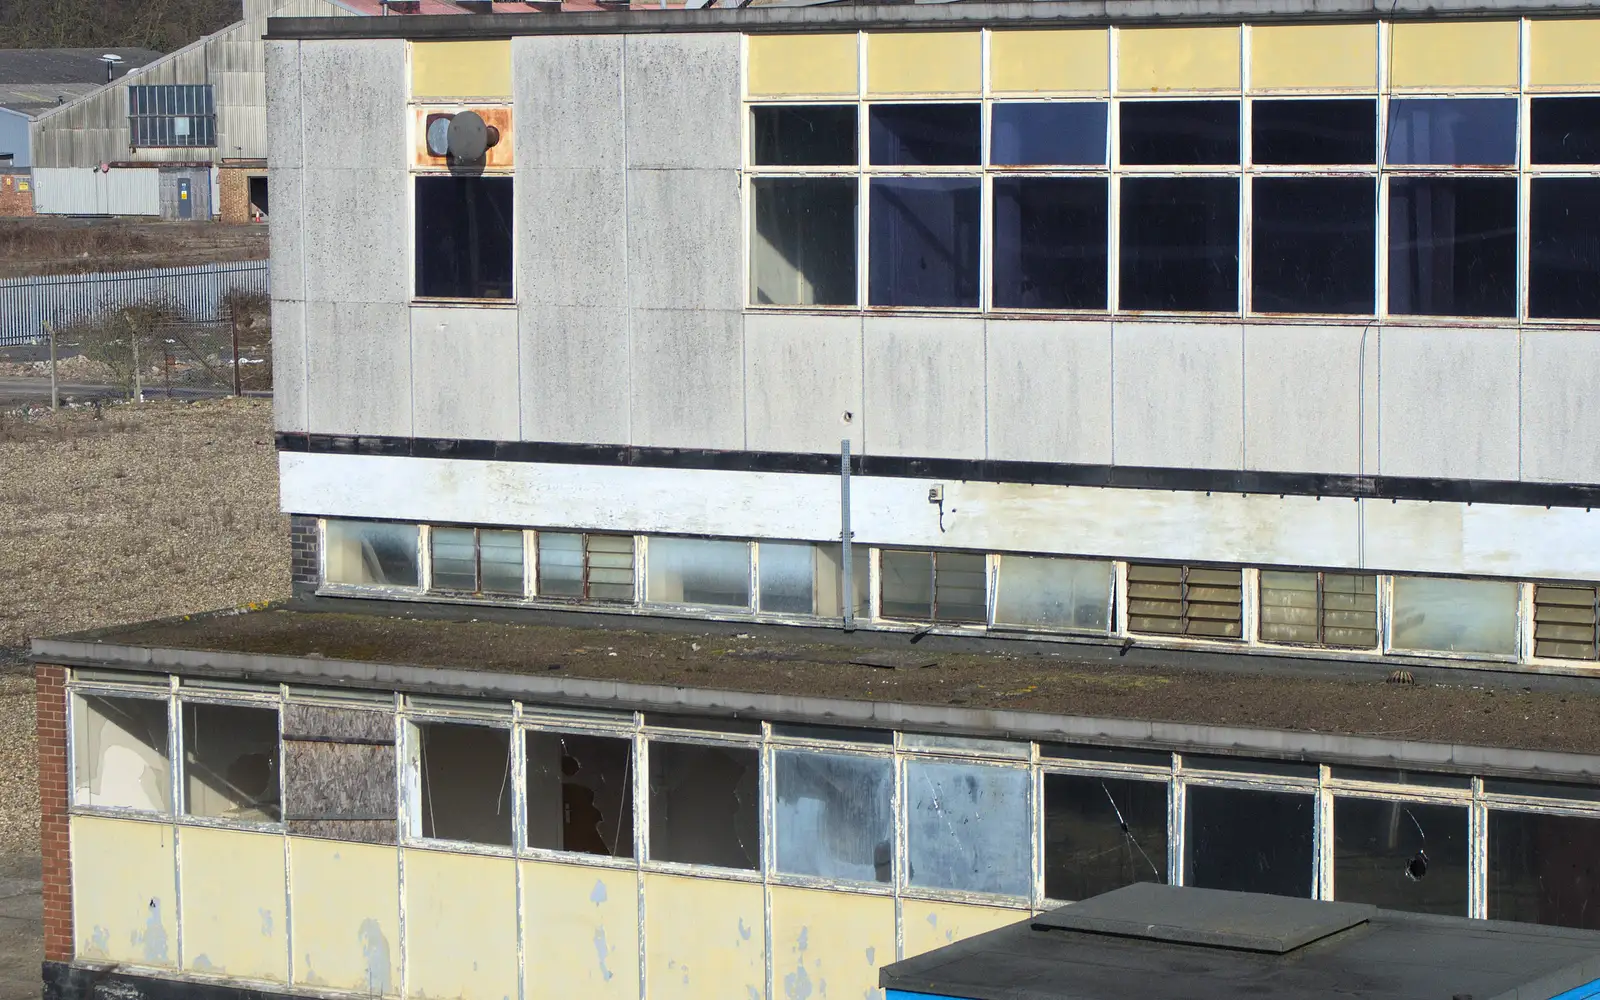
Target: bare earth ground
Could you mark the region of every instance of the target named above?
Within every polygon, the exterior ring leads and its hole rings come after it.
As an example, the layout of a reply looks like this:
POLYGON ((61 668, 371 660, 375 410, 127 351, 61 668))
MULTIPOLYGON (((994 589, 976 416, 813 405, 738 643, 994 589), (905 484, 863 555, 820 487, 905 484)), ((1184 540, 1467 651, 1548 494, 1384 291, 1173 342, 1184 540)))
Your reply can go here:
POLYGON ((288 589, 287 521, 277 511, 277 479, 269 400, 224 399, 191 403, 155 403, 108 406, 100 420, 89 410, 38 415, 0 414, 0 578, 8 582, 0 602, 0 1000, 39 996, 38 810, 32 677, 22 660, 29 637, 284 597, 288 589))
POLYGON ((87 273, 98 271, 186 266, 225 261, 264 259, 268 256, 268 234, 266 225, 225 225, 213 222, 176 222, 117 219, 77 219, 62 217, 0 220, 0 279, 32 275, 87 273))

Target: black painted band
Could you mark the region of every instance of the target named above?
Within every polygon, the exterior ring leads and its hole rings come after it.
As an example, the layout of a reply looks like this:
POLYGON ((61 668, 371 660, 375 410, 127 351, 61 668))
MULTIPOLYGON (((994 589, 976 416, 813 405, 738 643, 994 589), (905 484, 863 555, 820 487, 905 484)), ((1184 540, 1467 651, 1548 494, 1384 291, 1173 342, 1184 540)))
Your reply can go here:
POLYGON ((93 968, 56 961, 44 961, 42 965, 42 1000, 180 1000, 289 1000, 295 995, 287 991, 272 992, 220 982, 200 982, 133 974, 109 968, 93 968))

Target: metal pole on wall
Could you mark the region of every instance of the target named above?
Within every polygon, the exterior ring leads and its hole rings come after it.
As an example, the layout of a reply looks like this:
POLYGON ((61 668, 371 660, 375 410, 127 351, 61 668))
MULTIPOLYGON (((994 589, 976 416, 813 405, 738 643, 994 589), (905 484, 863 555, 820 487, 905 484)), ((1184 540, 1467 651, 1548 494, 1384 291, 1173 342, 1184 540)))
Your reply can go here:
POLYGON ((841 589, 843 612, 843 626, 846 631, 854 630, 854 593, 852 544, 850 480, 851 476, 850 439, 842 439, 841 447, 841 589))
POLYGON ((57 370, 57 347, 56 330, 53 323, 46 323, 46 330, 48 335, 50 368, 50 395, 52 412, 57 412, 59 408, 58 379, 57 370))

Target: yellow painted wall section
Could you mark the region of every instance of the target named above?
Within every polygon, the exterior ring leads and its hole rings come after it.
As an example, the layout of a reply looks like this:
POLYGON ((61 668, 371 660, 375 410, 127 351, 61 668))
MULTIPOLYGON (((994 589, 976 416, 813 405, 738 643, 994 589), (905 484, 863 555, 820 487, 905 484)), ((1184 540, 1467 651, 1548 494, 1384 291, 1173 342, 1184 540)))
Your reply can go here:
POLYGON ((858 35, 846 34, 751 36, 748 40, 748 88, 751 96, 832 95, 856 96, 859 89, 858 35))
POLYGON ((177 936, 174 833, 172 825, 76 816, 71 819, 72 878, 76 956, 81 960, 171 968, 177 966, 177 936))
POLYGON ((1109 88, 1108 30, 1000 30, 992 33, 990 43, 990 88, 997 93, 1106 92, 1109 88))
POLYGON ((867 91, 874 95, 908 95, 941 93, 976 94, 981 91, 982 79, 981 35, 977 32, 911 32, 907 33, 874 33, 867 36, 867 91))
POLYGON ((837 997, 882 999, 883 991, 878 988, 879 967, 895 961, 895 919, 893 898, 775 886, 772 890, 772 932, 776 994, 781 997, 837 997))
POLYGON ((553 863, 523 862, 526 987, 528 1000, 636 1000, 639 993, 638 892, 635 872, 553 863))
POLYGON ((399 860, 396 848, 301 838, 290 838, 290 881, 293 903, 291 915, 295 983, 368 995, 397 996, 400 984, 399 913, 399 860))
POLYGON ((501 1000, 518 995, 518 974, 516 948, 516 871, 512 859, 409 850, 405 852, 407 990, 411 997, 448 997, 463 1000, 501 1000))
POLYGON ((1161 93, 1173 91, 1222 91, 1239 89, 1241 57, 1240 29, 1233 27, 1194 27, 1190 28, 1145 28, 1120 30, 1118 40, 1118 92, 1123 93, 1161 93))
POLYGON ((712 997, 740 1000, 748 996, 759 998, 765 995, 765 932, 763 888, 758 884, 647 874, 645 880, 647 994, 651 1000, 701 1000, 712 997))
POLYGON ((1443 89, 1456 87, 1513 89, 1519 86, 1519 27, 1516 21, 1491 22, 1405 22, 1394 24, 1391 29, 1390 81, 1392 88, 1443 89))
POLYGON ((1029 918, 1029 911, 962 904, 944 903, 905 899, 902 904, 904 958, 910 958, 981 933, 1029 918))
POLYGON ((284 837, 274 835, 189 827, 178 830, 185 969, 197 972, 286 982, 289 976, 285 915, 284 837))
POLYGON ((1600 84, 1600 20, 1548 20, 1530 22, 1530 51, 1529 82, 1531 87, 1542 88, 1590 87, 1600 84))
POLYGON ((411 48, 412 96, 418 98, 511 98, 511 51, 509 39, 483 41, 437 42, 413 42, 411 48))
POLYGON ((1378 31, 1376 24, 1327 25, 1279 25, 1254 27, 1251 31, 1251 89, 1255 91, 1313 89, 1343 89, 1376 90, 1378 77, 1377 59, 1378 31))

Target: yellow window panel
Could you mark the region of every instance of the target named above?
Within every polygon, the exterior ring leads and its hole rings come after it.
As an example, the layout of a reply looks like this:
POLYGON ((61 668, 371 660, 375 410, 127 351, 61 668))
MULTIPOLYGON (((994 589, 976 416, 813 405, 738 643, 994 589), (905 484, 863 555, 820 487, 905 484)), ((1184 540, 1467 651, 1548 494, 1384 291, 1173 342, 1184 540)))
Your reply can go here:
POLYGON ((512 94, 510 40, 439 42, 414 42, 411 47, 412 98, 510 98, 512 94))
POLYGON ((653 1000, 699 1000, 706 997, 731 997, 762 996, 765 988, 766 936, 763 887, 759 884, 723 881, 704 877, 681 877, 650 873, 645 875, 646 995, 653 1000))
POLYGON ((748 88, 751 96, 856 96, 859 88, 857 37, 854 33, 815 35, 769 35, 751 36, 748 40, 748 88))
POLYGON ((1600 85, 1600 61, 1595 57, 1600 51, 1600 20, 1548 20, 1530 22, 1530 53, 1529 84, 1536 88, 1555 88, 1592 87, 1600 85))
POLYGON ((185 968, 203 973, 286 982, 288 975, 284 838, 280 835, 200 828, 182 828, 180 857, 185 968))
POLYGON ((1251 90, 1256 91, 1289 90, 1375 90, 1377 86, 1377 26, 1373 24, 1334 25, 1260 26, 1251 30, 1251 90))
POLYGON ((1519 29, 1515 21, 1483 22, 1400 23, 1393 25, 1390 58, 1390 84, 1395 89, 1501 88, 1514 89, 1519 85, 1519 29))
POLYGON ((981 90, 981 35, 977 32, 908 32, 904 33, 874 33, 867 37, 868 92, 873 95, 978 94, 981 90))
POLYGON ((1105 92, 1108 88, 1108 32, 1104 30, 1010 30, 993 32, 990 42, 990 90, 999 93, 1105 92))
POLYGON ((774 977, 785 983, 828 984, 828 996, 878 996, 879 968, 895 961, 895 903, 890 897, 774 886, 771 891, 771 907, 774 977))
POLYGON ((1119 93, 1158 93, 1178 91, 1219 91, 1238 90, 1240 86, 1240 29, 1233 27, 1194 27, 1190 28, 1146 28, 1122 30, 1119 34, 1118 89, 1119 93))
POLYGON ((1027 919, 1030 911, 984 906, 905 899, 902 903, 903 949, 905 958, 911 958, 985 932, 1027 919))

